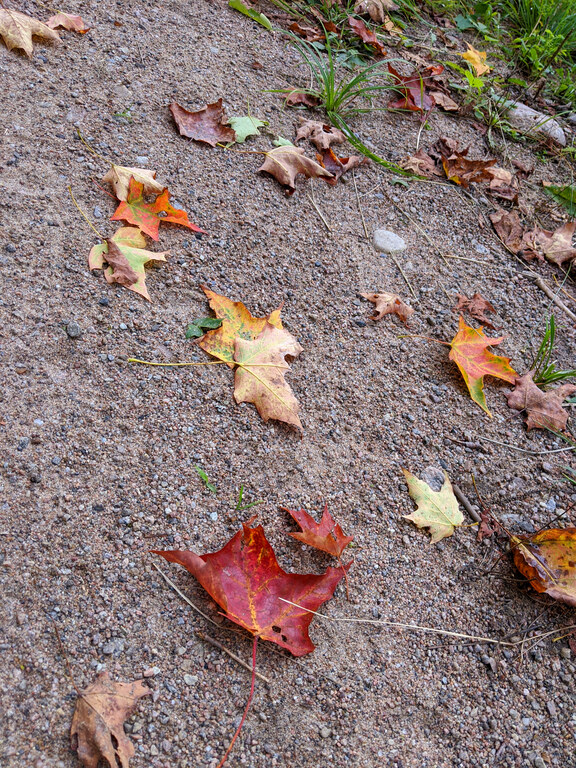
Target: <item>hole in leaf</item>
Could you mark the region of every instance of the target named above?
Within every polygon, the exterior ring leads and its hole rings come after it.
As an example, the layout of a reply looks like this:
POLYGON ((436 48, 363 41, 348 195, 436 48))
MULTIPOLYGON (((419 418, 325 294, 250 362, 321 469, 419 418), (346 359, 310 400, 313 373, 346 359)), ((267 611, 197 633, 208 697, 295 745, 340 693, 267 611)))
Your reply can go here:
POLYGON ((272 629, 275 633, 279 633, 281 632, 281 628, 278 626, 273 624, 272 629))
POLYGON ((284 642, 288 642, 288 641, 287 637, 283 634, 282 633, 281 638, 284 642))

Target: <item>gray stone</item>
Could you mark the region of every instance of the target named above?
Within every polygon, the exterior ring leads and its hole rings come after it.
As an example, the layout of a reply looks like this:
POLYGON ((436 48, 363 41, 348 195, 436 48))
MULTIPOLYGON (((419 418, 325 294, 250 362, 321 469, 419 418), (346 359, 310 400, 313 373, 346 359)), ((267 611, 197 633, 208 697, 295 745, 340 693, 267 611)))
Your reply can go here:
POLYGON ((390 231, 382 229, 374 230, 373 239, 373 243, 376 250, 385 253, 393 253, 402 251, 406 249, 406 243, 400 236, 390 231))
POLYGON ((191 686, 195 685, 198 681, 198 677, 195 675, 184 674, 183 678, 186 685, 191 686))
POLYGON ((571 649, 567 647, 563 647, 560 651, 560 654, 563 659, 568 659, 568 661, 571 657, 571 649))
POLYGON ((550 138, 562 146, 566 146, 566 140, 564 132, 562 128, 558 122, 550 116, 537 111, 520 102, 514 102, 510 106, 506 117, 511 126, 527 134, 542 134, 550 138))
POLYGON ((148 163, 149 159, 147 156, 137 156, 135 160, 137 166, 139 166, 144 165, 148 163))
POLYGON ((69 337, 73 339, 80 337, 82 332, 80 327, 78 323, 74 321, 70 321, 66 326, 66 331, 69 337))
POLYGON ((319 732, 321 737, 325 739, 330 737, 332 733, 331 729, 330 729, 325 726, 324 726, 320 728, 319 732))
POLYGON ((116 644, 112 641, 105 643, 102 649, 103 654, 106 655, 112 655, 116 649, 116 644))
POLYGON ((571 124, 576 125, 576 113, 571 113, 573 114, 568 115, 566 119, 571 123, 571 124))
POLYGON ((97 218, 101 218, 102 216, 102 212, 100 207, 99 206, 95 206, 93 212, 94 217, 97 218))

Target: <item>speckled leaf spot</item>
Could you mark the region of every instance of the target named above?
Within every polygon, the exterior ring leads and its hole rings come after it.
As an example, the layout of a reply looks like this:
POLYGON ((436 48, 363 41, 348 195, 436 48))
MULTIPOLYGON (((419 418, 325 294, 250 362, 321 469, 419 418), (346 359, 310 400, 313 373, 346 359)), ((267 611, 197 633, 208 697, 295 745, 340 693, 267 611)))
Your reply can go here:
POLYGON ((195 232, 206 233, 201 229, 189 221, 186 212, 180 209, 175 209, 169 202, 170 192, 165 188, 152 203, 145 199, 144 185, 132 177, 130 179, 127 199, 121 202, 111 218, 113 220, 123 220, 135 225, 143 232, 147 234, 154 240, 159 240, 159 228, 161 223, 175 223, 188 228, 195 232))
POLYGON ((93 247, 89 253, 89 269, 104 269, 104 277, 109 284, 117 283, 151 301, 145 282, 146 277, 145 264, 151 261, 165 262, 169 251, 156 253, 144 249, 146 242, 140 230, 134 227, 121 227, 111 238, 93 247))
POLYGON ((254 340, 264 329, 267 322, 277 328, 282 330, 282 323, 280 317, 281 306, 264 318, 253 317, 250 312, 242 302, 235 302, 222 295, 216 293, 205 286, 201 286, 209 302, 211 308, 222 322, 220 328, 208 332, 198 343, 203 350, 222 360, 229 362, 231 368, 235 366, 235 338, 254 340))
POLYGON ((167 560, 182 565, 195 577, 214 600, 225 611, 227 618, 243 627, 259 638, 273 642, 299 657, 312 652, 315 647, 308 634, 308 628, 313 618, 311 611, 317 611, 322 604, 331 598, 344 573, 343 568, 328 568, 323 575, 286 573, 279 565, 275 553, 265 536, 262 526, 252 527, 245 523, 242 528, 220 551, 200 556, 190 551, 154 551, 167 560), (303 606, 299 608, 284 602, 280 598, 303 606))
POLYGON ((511 368, 509 358, 494 355, 487 348, 501 343, 506 337, 492 338, 484 336, 482 327, 475 329, 467 325, 460 315, 459 322, 459 329, 451 343, 450 360, 456 363, 464 379, 472 399, 491 417, 491 414, 487 407, 483 386, 483 377, 489 375, 514 384, 518 374, 511 368))
POLYGON ((554 599, 576 608, 576 528, 547 529, 530 536, 510 536, 515 566, 529 581, 531 586, 538 592, 547 594, 554 599))
POLYGON ((425 482, 421 480, 407 470, 403 469, 411 498, 417 503, 417 510, 403 518, 410 520, 419 527, 428 527, 432 536, 431 540, 432 544, 452 535, 456 527, 460 526, 463 521, 463 516, 460 510, 449 479, 446 473, 444 473, 445 479, 440 491, 435 491, 425 482))

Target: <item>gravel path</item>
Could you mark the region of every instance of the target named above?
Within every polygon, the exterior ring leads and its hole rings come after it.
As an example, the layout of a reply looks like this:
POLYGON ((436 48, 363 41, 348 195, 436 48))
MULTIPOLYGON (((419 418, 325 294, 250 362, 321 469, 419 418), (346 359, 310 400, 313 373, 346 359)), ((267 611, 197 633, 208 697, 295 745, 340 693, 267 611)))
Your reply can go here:
MULTIPOLYGON (((474 502, 471 471, 487 504, 515 532, 533 530, 574 504, 574 487, 561 478, 568 453, 539 454, 565 444, 540 431, 527 434, 521 418, 505 404, 506 385, 491 380, 486 388, 491 420, 469 398, 442 346, 404 337, 405 329, 391 316, 374 325, 360 292, 397 291, 416 308, 409 332, 450 340, 456 331, 455 294, 481 292, 498 310, 495 323, 508 338, 501 348, 521 373, 530 365, 530 343, 541 333, 549 302, 483 223, 493 204, 476 189, 471 200, 455 188, 424 183, 404 187, 373 164, 355 174, 367 229, 390 228, 408 243, 394 258, 378 255, 364 235, 351 177, 336 187, 305 181, 289 199, 273 179, 255 173, 262 157, 203 148, 177 135, 167 105, 173 100, 193 109, 223 97, 229 115, 253 114, 269 121, 273 132, 292 139, 298 116, 267 90, 305 82, 305 72, 283 40, 217 2, 101 2, 70 5, 94 26, 83 38, 64 32, 57 48, 37 44, 31 61, 0 46, 0 74, 3 85, 0 234, 2 493, 0 502, 2 765, 21 768, 71 768, 79 763, 69 749, 68 732, 76 695, 53 628, 57 624, 77 686, 85 687, 105 664, 114 679, 132 680, 147 671, 154 694, 125 725, 136 745, 133 768, 214 768, 247 702, 250 674, 194 633, 200 628, 248 661, 252 642, 232 630, 197 584, 181 569, 158 563, 190 598, 221 626, 218 630, 197 615, 161 580, 148 549, 182 548, 205 552, 221 547, 251 513, 234 512, 241 483, 247 501, 264 500, 256 509, 284 569, 318 572, 330 561, 284 535, 294 527, 279 506, 320 511, 325 502, 356 543, 348 603, 342 586, 323 610, 327 616, 379 618, 497 637, 528 638, 522 652, 416 633, 318 620, 311 626, 316 653, 296 661, 261 643, 258 668, 272 683, 258 682, 253 707, 229 764, 254 768, 377 766, 396 768, 575 766, 574 662, 566 640, 529 642, 529 635, 573 623, 575 613, 530 593, 491 539, 479 545, 472 527, 431 548, 428 536, 400 518, 413 509, 400 468, 419 474, 430 465, 441 466, 474 502), (279 424, 262 422, 252 406, 233 403, 231 371, 223 368, 156 369, 127 364, 128 356, 162 361, 190 359, 194 348, 183 338, 187 321, 208 314, 200 283, 244 303, 258 316, 284 303, 285 324, 305 348, 287 378, 302 405, 303 439, 279 424), (99 229, 111 236, 114 203, 95 185, 107 168, 77 140, 77 127, 97 151, 124 165, 150 167, 208 237, 165 226, 160 246, 171 251, 170 263, 148 273, 152 305, 88 272, 86 255, 96 239, 71 202, 67 186, 99 229), (193 466, 200 465, 219 489, 211 494, 193 466), (461 257, 443 261, 422 235, 417 223, 444 254, 461 257), (331 228, 328 232, 311 202, 311 193, 331 228), (401 266, 417 298, 412 298, 395 262, 401 266)), ((414 152, 419 118, 382 112, 355 122, 360 134, 393 161, 414 152)), ((426 148, 442 135, 458 138, 477 157, 487 156, 482 138, 469 122, 435 114, 421 140, 426 148)), ((552 208, 537 189, 541 180, 569 180, 561 160, 539 164, 525 189, 523 204, 547 223, 552 208)), ((574 368, 575 328, 558 312, 558 360, 574 368)), ((529 148, 512 144, 509 155, 533 163, 529 148)), ((263 135, 246 146, 268 150, 271 140, 263 135)), ((552 267, 534 267, 551 285, 552 267)), ((34 3, 21 2, 22 11, 38 12, 34 3)))

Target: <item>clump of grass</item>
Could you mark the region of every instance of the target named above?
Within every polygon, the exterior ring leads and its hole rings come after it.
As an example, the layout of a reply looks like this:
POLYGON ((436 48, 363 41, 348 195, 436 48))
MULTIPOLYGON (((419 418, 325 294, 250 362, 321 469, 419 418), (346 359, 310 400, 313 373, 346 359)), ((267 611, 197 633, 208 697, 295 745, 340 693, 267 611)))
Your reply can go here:
POLYGON ((538 350, 530 367, 534 372, 533 379, 536 384, 544 387, 556 382, 571 378, 576 377, 576 370, 558 370, 556 367, 557 361, 551 359, 554 352, 555 341, 556 337, 556 327, 554 315, 551 315, 548 320, 543 338, 538 350))

